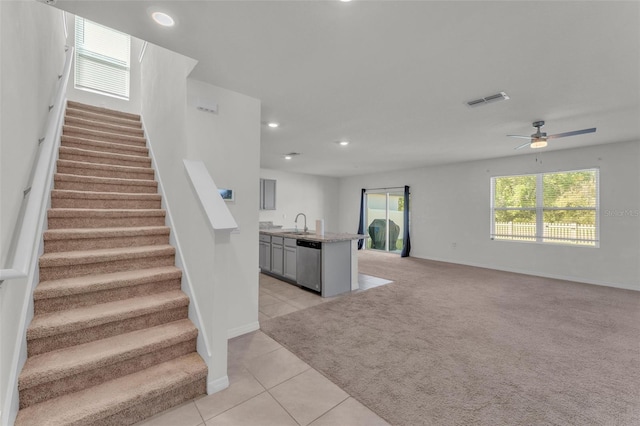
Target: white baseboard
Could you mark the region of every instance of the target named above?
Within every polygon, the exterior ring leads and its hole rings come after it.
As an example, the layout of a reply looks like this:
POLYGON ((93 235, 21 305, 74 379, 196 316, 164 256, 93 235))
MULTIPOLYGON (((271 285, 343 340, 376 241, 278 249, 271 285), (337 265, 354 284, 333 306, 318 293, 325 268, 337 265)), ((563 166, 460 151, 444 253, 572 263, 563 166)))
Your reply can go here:
POLYGON ((219 378, 212 381, 208 381, 207 384, 207 394, 210 395, 217 392, 221 391, 229 387, 229 381, 228 376, 224 375, 226 376, 219 378))
POLYGON ((259 330, 260 326, 258 321, 256 321, 242 326, 231 329, 228 330, 228 337, 229 339, 258 330, 259 330))
POLYGON ((496 270, 534 276, 582 283, 586 284, 604 286, 628 290, 640 291, 640 287, 636 286, 612 282, 608 282, 599 280, 590 280, 579 277, 556 274, 541 273, 537 271, 533 271, 516 268, 497 267, 496 265, 492 265, 469 262, 461 262, 457 260, 438 258, 423 258, 423 259, 450 263, 496 270))

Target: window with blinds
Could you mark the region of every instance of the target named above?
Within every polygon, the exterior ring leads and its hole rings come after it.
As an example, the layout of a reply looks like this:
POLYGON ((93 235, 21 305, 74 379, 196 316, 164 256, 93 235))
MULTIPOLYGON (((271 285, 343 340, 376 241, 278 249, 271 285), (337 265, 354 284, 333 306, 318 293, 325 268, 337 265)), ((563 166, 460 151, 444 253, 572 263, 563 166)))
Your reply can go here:
POLYGON ((129 99, 130 69, 130 36, 90 21, 80 17, 75 18, 75 87, 124 99, 129 99))
POLYGON ((543 243, 559 243, 592 246, 597 246, 599 241, 599 176, 598 169, 583 170, 500 177, 491 177, 491 239, 506 240, 527 241, 543 243))

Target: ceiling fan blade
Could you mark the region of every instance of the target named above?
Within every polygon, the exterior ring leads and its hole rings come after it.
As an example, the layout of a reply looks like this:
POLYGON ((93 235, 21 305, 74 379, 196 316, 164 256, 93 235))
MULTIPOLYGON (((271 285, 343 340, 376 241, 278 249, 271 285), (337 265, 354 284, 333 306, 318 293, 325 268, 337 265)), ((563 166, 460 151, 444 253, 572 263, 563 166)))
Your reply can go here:
POLYGON ((514 149, 514 150, 518 150, 528 146, 532 143, 530 142, 526 142, 528 143, 525 143, 515 148, 514 149))
POLYGON ((588 128, 590 129, 586 129, 568 132, 551 135, 548 136, 547 139, 554 139, 583 134, 596 132, 596 128, 588 128))
POLYGON ((530 141, 531 137, 532 136, 517 135, 507 135, 507 137, 511 137, 525 139, 529 139, 530 141))

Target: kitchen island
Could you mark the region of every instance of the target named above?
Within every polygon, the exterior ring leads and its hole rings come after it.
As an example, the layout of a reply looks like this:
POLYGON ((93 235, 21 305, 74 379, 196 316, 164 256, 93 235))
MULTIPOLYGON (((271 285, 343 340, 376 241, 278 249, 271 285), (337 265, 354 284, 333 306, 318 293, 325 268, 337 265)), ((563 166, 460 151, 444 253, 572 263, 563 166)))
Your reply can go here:
POLYGON ((326 233, 322 235, 317 235, 313 232, 275 229, 276 230, 260 230, 260 268, 262 272, 292 284, 307 288, 318 293, 323 297, 330 297, 352 291, 358 288, 357 246, 357 240, 368 237, 364 235, 341 233, 326 233))

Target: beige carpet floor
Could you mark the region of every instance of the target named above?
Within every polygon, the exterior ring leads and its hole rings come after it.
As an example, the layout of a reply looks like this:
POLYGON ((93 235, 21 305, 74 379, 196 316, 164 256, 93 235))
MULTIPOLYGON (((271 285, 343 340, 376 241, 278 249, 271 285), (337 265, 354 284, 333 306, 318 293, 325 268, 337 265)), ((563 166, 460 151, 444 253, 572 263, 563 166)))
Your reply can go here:
POLYGON ((267 321, 262 326, 264 331, 393 425, 640 425, 640 293, 636 292, 431 261, 367 252, 360 255, 360 272, 395 281, 389 284, 267 321))

